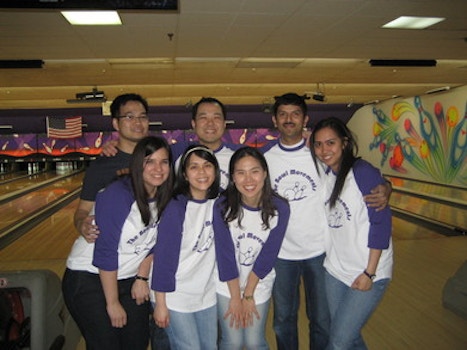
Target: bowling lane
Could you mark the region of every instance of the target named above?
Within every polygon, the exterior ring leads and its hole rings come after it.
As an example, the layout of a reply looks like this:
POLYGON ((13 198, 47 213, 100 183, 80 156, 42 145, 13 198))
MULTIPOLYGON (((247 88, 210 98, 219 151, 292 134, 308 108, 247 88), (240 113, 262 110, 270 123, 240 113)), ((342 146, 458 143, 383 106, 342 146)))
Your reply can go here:
POLYGON ((396 211, 410 215, 413 214, 421 218, 426 218, 453 228, 457 231, 465 231, 467 227, 467 189, 439 184, 430 183, 396 177, 388 177, 393 185, 393 192, 390 199, 390 205, 396 211))
POLYGON ((73 215, 78 203, 78 198, 66 206, 55 213, 51 215, 21 237, 0 250, 0 271, 5 270, 23 270, 48 269, 56 273, 58 276, 62 276, 65 268, 65 261, 71 249, 72 244, 78 235, 73 225, 73 215))
POLYGON ((4 184, 12 181, 18 178, 20 178, 27 175, 27 172, 25 171, 18 171, 16 172, 1 173, 0 176, 0 186, 4 184))
POLYGON ((43 172, 32 175, 23 174, 15 178, 12 177, 10 181, 0 184, 0 200, 5 197, 13 193, 27 189, 28 187, 32 187, 40 185, 40 183, 59 178, 64 176, 62 175, 57 175, 55 171, 51 171, 49 172, 43 172))
POLYGON ((392 218, 392 237, 393 241, 421 240, 428 239, 441 239, 445 237, 444 235, 440 234, 436 230, 430 229, 425 226, 421 226, 414 222, 394 216, 392 218))
POLYGON ((414 213, 421 216, 435 220, 448 225, 463 229, 467 229, 467 212, 465 207, 459 207, 435 202, 429 198, 422 198, 413 196, 409 196, 403 193, 393 192, 390 198, 390 206, 397 208, 406 212, 414 213))
POLYGON ((84 172, 80 172, 80 173, 70 176, 61 179, 48 186, 43 187, 35 191, 30 192, 25 195, 0 205, 0 211, 2 214, 2 220, 0 224, 0 230, 31 215, 35 211, 44 207, 61 197, 69 193, 82 186, 82 180, 84 176, 84 172))
POLYGON ((414 180, 407 179, 396 177, 386 176, 391 182, 395 191, 399 190, 417 195, 425 195, 438 198, 446 201, 456 203, 456 204, 467 205, 467 190, 459 187, 455 187, 430 183, 414 180))

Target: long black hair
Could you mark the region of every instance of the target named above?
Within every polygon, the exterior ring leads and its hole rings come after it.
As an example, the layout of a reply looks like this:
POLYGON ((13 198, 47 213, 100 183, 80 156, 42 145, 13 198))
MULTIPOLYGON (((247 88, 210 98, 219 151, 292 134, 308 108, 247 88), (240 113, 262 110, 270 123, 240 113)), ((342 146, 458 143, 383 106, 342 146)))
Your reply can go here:
POLYGON ((275 197, 281 198, 278 194, 274 192, 271 185, 269 172, 266 160, 262 153, 256 149, 251 147, 242 147, 235 151, 231 158, 229 165, 229 183, 223 194, 226 198, 225 202, 224 202, 223 215, 226 222, 230 222, 237 219, 240 226, 243 216, 243 212, 241 194, 238 190, 233 180, 234 172, 236 163, 241 159, 245 157, 250 156, 257 160, 260 164, 261 168, 266 172, 266 176, 264 182, 259 204, 264 229, 270 229, 269 222, 272 217, 276 215, 276 208, 272 199, 275 195, 275 197))
POLYGON ((135 198, 143 221, 146 226, 150 223, 152 216, 149 207, 149 195, 144 185, 143 176, 145 158, 160 149, 165 149, 168 154, 169 166, 170 168, 168 177, 166 181, 158 187, 155 197, 157 212, 157 221, 159 220, 162 213, 170 199, 172 194, 174 179, 174 174, 172 156, 170 148, 167 142, 164 138, 152 136, 148 136, 140 140, 135 147, 130 163, 130 176, 135 198))
POLYGON ((330 207, 334 207, 335 204, 343 188, 347 174, 348 174, 356 160, 361 157, 357 157, 358 151, 358 146, 354 135, 344 122, 339 119, 334 117, 330 117, 322 120, 317 123, 310 138, 311 151, 315 165, 319 173, 319 167, 314 147, 315 141, 315 133, 324 128, 329 128, 333 130, 341 140, 343 142, 344 146, 340 167, 336 177, 336 181, 329 200, 330 202, 330 207))
POLYGON ((209 188, 207 192, 207 199, 213 199, 217 197, 219 193, 220 181, 220 170, 218 162, 212 150, 207 147, 203 145, 192 145, 187 148, 183 154, 177 171, 175 187, 174 194, 183 194, 192 200, 192 195, 190 189, 190 185, 186 177, 186 172, 189 159, 194 154, 199 157, 205 160, 214 165, 215 171, 215 179, 213 183, 209 188))

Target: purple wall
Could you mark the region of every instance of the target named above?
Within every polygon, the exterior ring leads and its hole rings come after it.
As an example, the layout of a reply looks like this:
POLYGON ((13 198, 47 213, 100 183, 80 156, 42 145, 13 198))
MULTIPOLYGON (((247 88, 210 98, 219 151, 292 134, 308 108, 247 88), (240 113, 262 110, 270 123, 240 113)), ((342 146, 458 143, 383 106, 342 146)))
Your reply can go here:
MULTIPOLYGON (((30 133, 37 134, 46 132, 46 117, 60 117, 83 116, 83 123, 88 125, 83 128, 83 132, 113 131, 109 116, 102 116, 102 108, 68 108, 64 109, 42 109, 0 110, 0 125, 12 125, 14 129, 0 129, 1 134, 25 134, 30 133)), ((233 129, 256 128, 272 128, 271 113, 263 113, 263 105, 227 105, 227 119, 236 121, 233 125, 227 127, 233 129)), ((182 106, 159 106, 150 108, 149 114, 151 121, 161 121, 163 126, 152 126, 150 130, 185 130, 191 128, 191 111, 182 106)), ((346 122, 350 119, 353 114, 362 105, 356 105, 350 108, 343 104, 313 104, 308 106, 311 120, 307 127, 312 127, 316 122, 326 117, 333 116, 340 118, 346 122)))

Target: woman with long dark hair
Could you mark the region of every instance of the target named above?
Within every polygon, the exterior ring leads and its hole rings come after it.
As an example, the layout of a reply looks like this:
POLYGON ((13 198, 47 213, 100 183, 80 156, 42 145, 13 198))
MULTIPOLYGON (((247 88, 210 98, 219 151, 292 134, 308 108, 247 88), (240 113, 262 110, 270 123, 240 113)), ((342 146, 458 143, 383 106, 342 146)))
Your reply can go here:
POLYGON ((244 147, 236 151, 231 158, 229 168, 229 184, 226 190, 216 203, 214 210, 214 224, 216 253, 219 272, 219 281, 217 285, 218 305, 218 317, 221 327, 220 349, 269 349, 265 336, 265 327, 275 275, 274 265, 284 237, 290 214, 288 202, 273 191, 265 158, 256 148, 244 147))
POLYGON ((379 303, 388 285, 392 275, 391 211, 388 207, 378 211, 365 204, 363 197, 379 184, 383 184, 385 181, 379 170, 357 156, 358 147, 354 135, 340 119, 328 118, 317 123, 311 137, 311 152, 319 172, 323 173, 323 180, 326 187, 325 204, 329 232, 325 240, 326 257, 323 264, 326 270, 325 284, 331 319, 328 349, 366 349, 361 330, 379 303))
POLYGON ((172 192, 173 176, 172 158, 168 143, 161 137, 145 137, 137 143, 130 161, 130 174, 110 184, 96 196, 95 219, 100 231, 94 246, 93 257, 81 257, 80 264, 88 267, 83 271, 67 270, 64 280, 64 293, 67 297, 67 302, 86 342, 86 349, 137 349, 146 350, 149 339, 149 287, 147 283, 152 252, 156 240, 159 218, 170 198, 172 192))
POLYGON ((155 291, 155 302, 154 319, 157 325, 166 329, 172 349, 190 349, 209 350, 216 349, 217 333, 215 279, 215 262, 214 239, 212 220, 214 202, 218 195, 220 180, 219 166, 213 151, 206 147, 193 145, 187 148, 182 155, 176 178, 175 196, 169 203, 161 218, 157 242, 155 249, 152 282, 151 288, 155 291))

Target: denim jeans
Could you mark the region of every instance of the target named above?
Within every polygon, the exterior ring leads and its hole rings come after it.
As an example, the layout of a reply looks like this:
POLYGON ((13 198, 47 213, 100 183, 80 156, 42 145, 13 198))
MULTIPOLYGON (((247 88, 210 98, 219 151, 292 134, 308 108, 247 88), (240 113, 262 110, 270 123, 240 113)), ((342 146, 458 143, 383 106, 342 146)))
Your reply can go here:
POLYGON ((324 277, 325 270, 323 264, 325 253, 323 255, 305 260, 296 260, 298 261, 278 259, 275 265, 276 278, 273 290, 274 314, 274 320, 273 324, 276 337, 277 346, 278 350, 296 350, 299 348, 298 339, 298 328, 297 324, 300 299, 300 282, 303 278, 305 295, 306 309, 306 313, 309 321, 308 328, 310 343, 310 349, 318 350, 325 349, 328 343, 330 320, 325 288, 324 277))
POLYGON ((217 294, 218 306, 218 318, 221 329, 221 337, 219 347, 220 350, 240 350, 244 349, 251 350, 266 350, 270 348, 265 338, 265 328, 270 304, 269 300, 264 303, 256 305, 257 310, 260 316, 259 321, 254 315, 253 320, 253 325, 246 328, 240 328, 230 327, 230 316, 227 320, 223 318, 229 306, 230 298, 217 294))
POLYGON ((217 307, 215 305, 207 309, 191 313, 187 313, 177 312, 169 309, 169 325, 166 329, 166 331, 170 341, 170 346, 172 350, 213 350, 217 349, 217 338, 218 334, 217 321, 217 307))
POLYGON ((367 291, 361 291, 353 289, 332 276, 327 271, 325 276, 326 288, 331 316, 330 341, 328 347, 329 350, 357 349, 362 350, 367 349, 361 334, 361 330, 370 317, 382 298, 390 280, 384 279, 374 282, 371 290, 367 291))
POLYGON ((63 277, 62 288, 65 303, 70 313, 80 329, 86 343, 86 350, 100 350, 104 349, 121 350, 146 350, 149 342, 149 302, 138 306, 131 296, 131 288, 134 282, 132 278, 118 281, 119 300, 127 315, 127 325, 122 328, 112 327, 106 308, 106 302, 99 275, 82 271, 75 271, 67 269, 63 277))

